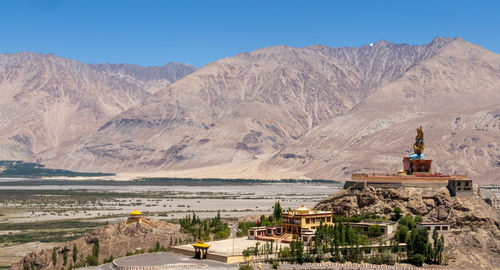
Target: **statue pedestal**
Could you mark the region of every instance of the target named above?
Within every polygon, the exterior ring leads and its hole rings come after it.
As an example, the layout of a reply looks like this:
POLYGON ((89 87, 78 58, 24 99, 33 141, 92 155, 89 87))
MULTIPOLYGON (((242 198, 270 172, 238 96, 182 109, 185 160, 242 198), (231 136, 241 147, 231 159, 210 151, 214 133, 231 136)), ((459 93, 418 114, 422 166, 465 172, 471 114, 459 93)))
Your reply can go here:
POLYGON ((423 174, 431 174, 431 170, 432 160, 422 159, 416 159, 410 160, 410 157, 406 156, 403 158, 404 170, 407 174, 407 175, 411 175, 416 173, 423 174))

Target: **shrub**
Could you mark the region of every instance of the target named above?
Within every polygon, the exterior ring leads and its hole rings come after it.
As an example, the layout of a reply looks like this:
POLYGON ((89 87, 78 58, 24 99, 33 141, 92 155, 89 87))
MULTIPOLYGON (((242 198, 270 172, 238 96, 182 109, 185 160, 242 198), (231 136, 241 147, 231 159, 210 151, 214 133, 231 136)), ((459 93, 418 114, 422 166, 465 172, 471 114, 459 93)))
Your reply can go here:
POLYGON ((91 266, 98 266, 98 258, 95 256, 88 256, 86 260, 87 264, 91 266))
POLYGON ((105 258, 103 262, 104 264, 113 262, 114 258, 113 255, 110 255, 110 257, 106 259, 105 258))
POLYGON ((410 260, 413 265, 418 266, 422 266, 425 260, 425 256, 421 254, 415 254, 417 255, 413 255, 410 260))

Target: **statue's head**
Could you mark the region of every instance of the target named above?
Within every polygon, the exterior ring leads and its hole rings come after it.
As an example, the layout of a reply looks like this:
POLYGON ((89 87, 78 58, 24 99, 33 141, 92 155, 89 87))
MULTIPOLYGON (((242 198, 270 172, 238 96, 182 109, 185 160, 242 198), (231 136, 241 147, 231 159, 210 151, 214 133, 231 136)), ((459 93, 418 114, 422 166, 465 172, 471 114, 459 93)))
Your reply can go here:
POLYGON ((421 126, 419 126, 421 127, 416 129, 417 133, 416 139, 421 140, 423 140, 423 131, 421 126))

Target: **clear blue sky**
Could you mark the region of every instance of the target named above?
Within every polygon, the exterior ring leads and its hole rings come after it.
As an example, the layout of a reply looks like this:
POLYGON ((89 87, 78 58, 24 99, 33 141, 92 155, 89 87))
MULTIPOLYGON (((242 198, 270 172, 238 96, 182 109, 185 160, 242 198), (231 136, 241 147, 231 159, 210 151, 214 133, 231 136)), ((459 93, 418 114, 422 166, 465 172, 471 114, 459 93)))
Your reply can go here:
POLYGON ((253 1, 249 0, 217 1, 201 0, 165 1, 48 0, 0 1, 0 53, 26 51, 50 53, 90 63, 129 63, 143 65, 160 65, 172 61, 192 64, 198 67, 221 58, 267 46, 282 45, 301 47, 319 43, 330 46, 360 46, 383 39, 398 43, 421 44, 429 42, 434 36, 460 37, 500 54, 500 1, 443 1, 439 0, 427 1, 420 0, 410 1, 311 1, 275 0, 253 1))

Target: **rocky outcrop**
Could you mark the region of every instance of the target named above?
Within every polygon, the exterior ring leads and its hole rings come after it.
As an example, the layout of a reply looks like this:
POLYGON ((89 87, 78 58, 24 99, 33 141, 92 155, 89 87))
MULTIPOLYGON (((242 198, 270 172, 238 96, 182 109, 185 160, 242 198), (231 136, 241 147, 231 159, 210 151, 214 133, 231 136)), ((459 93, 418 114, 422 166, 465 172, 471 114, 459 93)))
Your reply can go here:
POLYGON ((184 239, 188 236, 179 232, 179 226, 171 223, 149 219, 145 219, 145 222, 127 224, 126 222, 122 222, 115 224, 110 224, 97 229, 90 233, 70 242, 57 246, 57 262, 54 267, 52 260, 53 249, 48 249, 37 252, 33 252, 27 255, 19 262, 11 265, 10 270, 23 270, 25 266, 38 270, 68 268, 73 263, 72 258, 73 245, 77 245, 78 255, 77 263, 79 263, 92 253, 92 248, 96 239, 99 239, 100 248, 99 253, 99 262, 102 263, 103 259, 109 258, 111 255, 115 258, 125 256, 127 252, 133 252, 139 248, 146 251, 154 247, 157 241, 162 245, 168 247, 170 243, 170 239, 184 239), (65 248, 69 248, 67 264, 65 266, 62 253, 65 248))
POLYGON ((425 221, 450 223, 452 227, 452 233, 445 234, 445 255, 449 260, 450 266, 469 269, 492 269, 500 264, 500 214, 483 200, 480 196, 476 186, 473 196, 465 197, 451 197, 447 188, 421 188, 403 187, 395 189, 385 189, 368 186, 365 190, 357 190, 351 189, 341 190, 333 196, 318 203, 315 208, 319 210, 332 210, 337 214, 349 216, 364 214, 376 214, 380 216, 389 218, 395 207, 400 207, 403 213, 410 213, 414 215, 421 215, 425 221))

